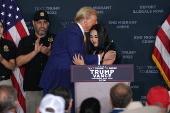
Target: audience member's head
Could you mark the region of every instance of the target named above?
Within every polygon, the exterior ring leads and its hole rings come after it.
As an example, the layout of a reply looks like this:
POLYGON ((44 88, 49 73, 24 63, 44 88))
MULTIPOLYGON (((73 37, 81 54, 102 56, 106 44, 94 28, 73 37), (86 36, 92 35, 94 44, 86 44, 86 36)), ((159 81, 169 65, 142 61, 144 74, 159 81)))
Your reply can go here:
POLYGON ((132 99, 132 93, 131 88, 127 85, 123 83, 119 83, 115 85, 110 89, 110 96, 111 100, 110 103, 112 104, 113 108, 124 108, 129 104, 132 99))
POLYGON ((39 108, 37 109, 37 113, 64 113, 65 101, 62 97, 53 95, 51 94, 46 94, 41 101, 40 104, 39 108))
POLYGON ((100 101, 99 103, 98 99, 91 97, 92 98, 88 98, 83 101, 80 106, 80 112, 78 113, 100 113, 101 106, 100 105, 100 101))
POLYGON ((170 100, 169 95, 169 94, 167 89, 161 86, 156 86, 151 88, 150 88, 147 95, 147 100, 146 105, 156 106, 162 108, 162 111, 166 111, 164 112, 166 113, 168 112, 169 102, 169 98, 170 100))
POLYGON ((143 104, 141 102, 137 101, 132 101, 134 102, 130 102, 126 107, 125 111, 135 109, 144 107, 143 106, 143 104))
POLYGON ((51 94, 63 97, 65 100, 65 112, 69 112, 70 108, 71 110, 72 105, 72 101, 73 101, 72 97, 71 92, 67 87, 63 86, 59 86, 51 90, 50 91, 51 94))
MULTIPOLYGON (((160 108, 153 106, 141 106, 143 107, 139 107, 132 109, 127 109, 129 110, 125 109, 125 111, 121 112, 118 113, 163 113, 161 112, 160 112, 160 108)), ((131 103, 130 102, 130 104, 131 104, 131 103)))
POLYGON ((160 108, 152 106, 143 106, 141 102, 137 101, 132 101, 134 102, 131 102, 127 105, 125 110, 122 112, 119 113, 161 113, 160 110, 160 108))
POLYGON ((0 113, 15 112, 18 105, 17 92, 15 88, 11 86, 1 85, 0 88, 0 113))

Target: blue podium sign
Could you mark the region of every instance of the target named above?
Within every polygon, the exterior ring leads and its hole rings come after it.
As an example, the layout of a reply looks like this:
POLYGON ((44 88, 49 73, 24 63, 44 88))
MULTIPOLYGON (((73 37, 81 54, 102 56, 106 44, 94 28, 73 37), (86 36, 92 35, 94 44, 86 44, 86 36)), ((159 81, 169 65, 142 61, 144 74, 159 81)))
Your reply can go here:
POLYGON ((134 68, 133 64, 119 64, 117 65, 71 65, 71 82, 130 82, 134 81, 134 68))

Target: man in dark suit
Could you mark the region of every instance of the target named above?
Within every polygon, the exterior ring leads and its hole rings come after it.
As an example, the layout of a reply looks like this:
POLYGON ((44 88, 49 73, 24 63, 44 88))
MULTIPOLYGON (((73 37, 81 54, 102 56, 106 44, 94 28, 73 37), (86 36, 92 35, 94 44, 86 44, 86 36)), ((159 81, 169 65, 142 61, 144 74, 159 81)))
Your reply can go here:
POLYGON ((131 88, 127 85, 123 83, 119 83, 115 85, 110 89, 110 104, 112 105, 113 109, 114 110, 110 113, 118 113, 124 111, 125 107, 132 101, 132 93, 131 88))
MULTIPOLYGON (((85 55, 85 54, 84 33, 89 31, 91 27, 95 24, 97 24, 97 18, 98 12, 95 10, 89 7, 82 7, 77 13, 75 20, 76 23, 73 23, 64 28, 57 36, 55 39, 53 44, 51 53, 47 63, 43 72, 41 78, 39 86, 43 88, 44 88, 44 94, 48 93, 49 89, 51 89, 61 85, 67 87, 71 90, 73 98, 74 98, 74 84, 70 82, 70 65, 73 65, 72 60, 73 56, 76 54, 82 54, 85 62, 88 65, 97 64, 95 65, 99 64, 103 54, 95 55, 85 55)), ((112 59, 113 58, 115 53, 112 51, 107 54, 106 53, 104 60, 112 59)))
MULTIPOLYGON (((43 72, 41 78, 39 86, 43 88, 48 90, 56 87, 57 86, 62 86, 60 85, 66 86, 72 90, 74 84, 70 82, 70 65, 73 65, 72 60, 74 54, 82 54, 86 64, 88 65, 95 64, 99 64, 100 60, 101 59, 103 54, 95 55, 85 55, 85 52, 84 47, 85 49, 84 40, 84 36, 83 38, 84 33, 89 31, 91 27, 95 24, 97 24, 97 18, 98 12, 95 10, 89 7, 82 7, 77 13, 75 20, 76 23, 71 24, 61 31, 54 40, 52 50, 50 56, 43 72)), ((111 58, 115 55, 114 51, 110 51, 105 56, 104 60, 113 59, 111 58)))

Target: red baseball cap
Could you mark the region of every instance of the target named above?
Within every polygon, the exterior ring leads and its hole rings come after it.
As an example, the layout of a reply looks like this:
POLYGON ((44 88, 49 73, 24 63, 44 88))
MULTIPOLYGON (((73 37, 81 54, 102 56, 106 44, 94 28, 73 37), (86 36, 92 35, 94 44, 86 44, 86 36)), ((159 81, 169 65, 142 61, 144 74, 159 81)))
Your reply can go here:
POLYGON ((168 90, 165 88, 161 86, 156 86, 151 88, 150 88, 147 95, 147 101, 148 105, 152 105, 157 106, 163 108, 164 108, 168 107, 169 103, 169 97, 168 90))

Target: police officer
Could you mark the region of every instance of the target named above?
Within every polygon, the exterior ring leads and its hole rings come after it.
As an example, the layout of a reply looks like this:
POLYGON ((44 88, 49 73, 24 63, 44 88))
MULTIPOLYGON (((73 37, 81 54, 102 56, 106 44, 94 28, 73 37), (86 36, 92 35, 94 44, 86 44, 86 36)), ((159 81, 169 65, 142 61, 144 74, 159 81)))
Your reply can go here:
POLYGON ((12 74, 12 70, 14 70, 15 66, 16 49, 16 48, 15 44, 11 41, 3 38, 3 30, 4 30, 2 21, 0 21, 0 85, 11 85, 12 87, 12 82, 10 78, 11 74, 12 74))
POLYGON ((41 75, 43 70, 45 66, 51 51, 51 46, 54 39, 55 35, 48 32, 49 23, 49 19, 48 15, 45 11, 41 10, 35 13, 32 21, 34 29, 34 33, 28 36, 21 39, 19 43, 17 54, 16 63, 19 66, 24 66, 25 68, 24 79, 23 88, 25 92, 26 90, 26 112, 29 113, 34 113, 36 112, 36 108, 39 104, 41 99, 42 99, 43 94, 42 92, 42 88, 38 87, 41 75))

